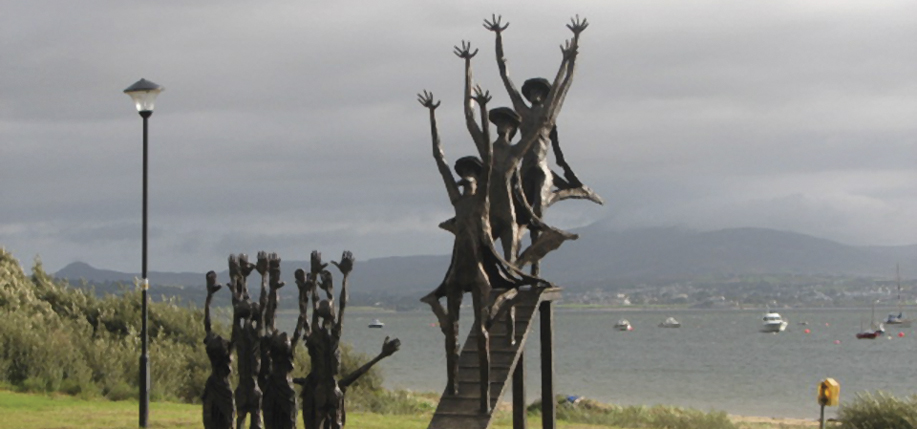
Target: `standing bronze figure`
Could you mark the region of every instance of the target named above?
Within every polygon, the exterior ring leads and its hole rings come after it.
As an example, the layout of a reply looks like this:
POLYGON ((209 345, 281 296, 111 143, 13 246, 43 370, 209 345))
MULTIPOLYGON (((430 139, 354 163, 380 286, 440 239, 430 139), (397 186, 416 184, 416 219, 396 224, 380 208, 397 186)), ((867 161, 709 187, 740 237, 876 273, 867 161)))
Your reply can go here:
MULTIPOLYGON (((296 348, 301 335, 302 326, 301 317, 291 338, 285 332, 281 333, 274 329, 270 333, 269 349, 270 373, 264 384, 263 411, 265 429, 290 429, 295 428, 297 411, 296 396, 292 383, 291 373, 294 368, 294 360, 296 348)), ((281 275, 280 267, 281 259, 276 253, 271 253, 267 258, 270 295, 267 314, 273 319, 278 300, 278 290, 286 284, 280 279, 281 275)))
POLYGON ((204 324, 206 335, 204 342, 207 354, 211 364, 211 374, 207 379, 202 398, 203 406, 203 421, 205 429, 234 429, 236 408, 229 377, 232 371, 232 360, 233 342, 226 340, 211 330, 210 307, 213 295, 222 287, 216 281, 217 277, 215 272, 211 271, 206 274, 207 288, 207 295, 204 310, 204 324))
POLYGON ((579 34, 589 26, 585 19, 580 20, 578 16, 567 26, 575 36, 562 47, 563 59, 553 83, 543 78, 535 78, 525 81, 520 93, 508 75, 501 33, 510 25, 501 21, 501 17, 494 15, 491 20, 484 20, 484 27, 496 34, 496 57, 501 78, 513 104, 514 109, 521 117, 520 126, 522 139, 536 135, 536 142, 523 158, 519 174, 524 200, 531 208, 532 221, 529 225, 532 244, 516 262, 517 266, 533 263, 533 274, 538 273, 537 262, 549 252, 559 247, 564 241, 577 238, 576 236, 548 226, 542 220, 545 208, 557 201, 568 198, 579 198, 588 199, 601 204, 601 198, 580 182, 564 158, 557 139, 556 120, 572 81, 579 44, 579 34), (547 160, 548 147, 553 147, 557 161, 564 171, 564 180, 550 169, 547 160), (559 189, 555 190, 555 178, 559 189), (531 103, 526 104, 523 97, 531 103))
POLYGON ((311 254, 311 271, 308 275, 301 269, 296 271, 295 276, 300 292, 300 324, 304 329, 307 346, 311 361, 311 370, 305 378, 294 379, 295 383, 302 385, 302 401, 304 428, 309 429, 341 429, 346 423, 345 397, 348 387, 379 361, 397 351, 401 345, 398 339, 390 340, 387 336, 383 343, 382 352, 372 360, 342 379, 338 381, 341 363, 340 352, 340 341, 343 328, 343 318, 348 296, 348 279, 354 264, 352 252, 344 251, 340 262, 331 261, 343 274, 339 307, 336 315, 334 307, 334 289, 332 274, 324 268, 328 265, 322 263, 321 254, 316 251, 311 254), (306 321, 306 296, 312 299, 312 313, 311 324, 306 321), (325 290, 326 298, 320 300, 318 288, 325 290), (317 284, 320 277, 322 285, 317 284))
POLYGON ((239 381, 235 392, 235 400, 238 413, 236 428, 243 429, 246 417, 250 415, 250 429, 262 429, 262 391, 257 380, 261 369, 262 353, 261 349, 262 307, 250 298, 247 287, 247 279, 255 266, 248 262, 247 254, 230 255, 229 260, 230 289, 233 296, 232 338, 237 347, 239 381))
MULTIPOLYGON (((491 306, 496 302, 508 304, 506 299, 493 300, 492 291, 513 291, 516 287, 541 283, 540 279, 524 275, 495 252, 491 227, 490 183, 493 170, 493 148, 489 139, 489 117, 487 107, 491 95, 478 87, 472 92, 473 83, 471 61, 477 51, 471 52, 471 44, 463 42, 461 48, 455 46, 455 54, 465 62, 465 81, 464 110, 467 127, 481 158, 465 157, 456 161, 455 170, 461 179, 456 182, 446 163, 436 123, 435 110, 439 105, 428 91, 418 95, 418 101, 429 110, 434 157, 455 211, 455 216, 448 228, 455 235, 451 262, 443 283, 421 300, 429 305, 436 316, 444 334, 447 363, 447 394, 457 394, 459 389, 457 377, 459 352, 458 337, 458 324, 463 293, 468 292, 472 294, 475 321, 473 327, 477 334, 481 376, 481 411, 490 412, 489 392, 486 380, 489 380, 489 337, 488 328, 500 310, 491 306), (480 107, 480 127, 475 120, 474 102, 480 107), (443 307, 439 300, 446 296, 447 308, 443 307)), ((521 146, 531 145, 531 141, 522 141, 521 146)), ((508 128, 504 125, 501 130, 508 133, 508 128)))

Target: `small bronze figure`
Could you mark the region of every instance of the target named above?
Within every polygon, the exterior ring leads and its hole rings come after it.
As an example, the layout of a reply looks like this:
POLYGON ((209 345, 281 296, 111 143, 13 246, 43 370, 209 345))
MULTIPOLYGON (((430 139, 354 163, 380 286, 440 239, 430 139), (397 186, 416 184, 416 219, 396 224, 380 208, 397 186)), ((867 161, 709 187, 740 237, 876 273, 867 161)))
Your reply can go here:
POLYGON ((234 344, 211 330, 210 308, 212 297, 222 286, 216 282, 217 275, 213 270, 206 274, 207 286, 207 295, 204 310, 204 324, 206 335, 204 342, 207 354, 211 364, 211 374, 207 380, 202 398, 203 406, 203 420, 205 429, 234 429, 236 408, 229 377, 232 371, 232 353, 234 344))
MULTIPOLYGON (((275 328, 270 334, 270 374, 265 382, 263 404, 264 425, 266 429, 290 429, 295 428, 297 410, 295 390, 293 389, 291 373, 294 368, 294 360, 296 348, 301 335, 302 325, 300 316, 300 321, 297 325, 291 338, 285 333, 279 333, 275 328)), ((273 320, 278 298, 278 292, 285 284, 280 278, 280 258, 275 252, 267 256, 270 295, 266 314, 273 320)))
POLYGON ((229 286, 233 294, 233 301, 232 337, 236 347, 238 362, 239 381, 235 391, 235 398, 238 415, 236 425, 238 429, 244 428, 246 416, 250 416, 250 429, 262 429, 262 391, 259 386, 258 379, 261 368, 262 353, 261 348, 261 329, 262 321, 260 305, 250 299, 247 288, 247 278, 255 266, 248 262, 247 254, 229 256, 229 270, 231 281, 229 286))
MULTIPOLYGON (((339 381, 341 360, 340 351, 340 342, 343 326, 343 319, 348 297, 348 279, 354 264, 352 252, 344 251, 340 262, 331 262, 340 270, 343 275, 338 312, 335 316, 333 296, 334 287, 331 273, 324 269, 327 264, 322 263, 321 254, 315 250, 311 255, 311 271, 308 275, 301 269, 296 271, 295 276, 301 297, 311 297, 313 303, 311 325, 306 320, 306 312, 301 312, 299 325, 303 327, 311 362, 311 370, 307 377, 294 379, 295 383, 302 385, 302 401, 304 428, 309 429, 340 429, 346 424, 345 395, 349 386, 382 359, 396 352, 401 345, 398 339, 390 340, 386 337, 383 344, 382 352, 376 357, 339 381), (326 292, 326 299, 319 299, 317 278, 321 278, 321 288, 326 292)), ((301 308, 307 308, 301 300, 301 308)))

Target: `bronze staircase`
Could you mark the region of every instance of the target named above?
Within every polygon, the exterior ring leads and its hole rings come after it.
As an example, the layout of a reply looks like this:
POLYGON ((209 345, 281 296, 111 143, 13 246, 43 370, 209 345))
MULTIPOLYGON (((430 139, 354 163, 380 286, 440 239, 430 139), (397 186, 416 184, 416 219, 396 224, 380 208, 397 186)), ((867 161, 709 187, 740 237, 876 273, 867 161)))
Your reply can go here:
MULTIPOLYGON (((532 327, 536 310, 541 309, 542 323, 542 365, 545 366, 545 351, 551 352, 551 302, 560 297, 560 288, 521 290, 515 301, 515 342, 510 341, 508 313, 494 323, 490 331, 490 413, 481 413, 480 376, 477 339, 478 333, 472 328, 460 353, 458 377, 459 391, 457 395, 443 394, 428 429, 485 429, 489 427, 495 410, 505 392, 508 384, 514 385, 514 428, 525 428, 524 415, 525 411, 524 372, 522 367, 517 368, 522 359, 527 337, 532 327), (549 335, 545 345, 546 331, 549 335)), ((543 397, 546 392, 553 412, 553 367, 552 356, 548 356, 548 368, 543 368, 542 381, 543 397)))

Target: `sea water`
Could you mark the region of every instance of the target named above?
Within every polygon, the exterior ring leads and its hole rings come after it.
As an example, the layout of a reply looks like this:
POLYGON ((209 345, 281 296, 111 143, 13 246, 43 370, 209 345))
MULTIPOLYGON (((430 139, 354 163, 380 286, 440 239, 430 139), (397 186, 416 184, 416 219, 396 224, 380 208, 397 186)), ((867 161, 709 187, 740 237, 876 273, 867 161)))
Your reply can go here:
MULTIPOLYGON (((841 384, 841 403, 852 400, 858 392, 884 391, 900 396, 917 393, 917 335, 912 328, 887 328, 886 336, 875 340, 856 340, 855 335, 870 318, 869 310, 834 309, 828 310, 779 310, 789 324, 785 332, 774 334, 760 332, 763 310, 580 310, 554 309, 555 394, 585 397, 603 402, 624 405, 669 405, 755 416, 817 418, 816 386, 826 377, 834 378, 841 384), (624 332, 611 329, 616 320, 627 318, 635 329, 624 332), (671 315, 683 324, 681 328, 661 328, 657 325, 671 315)), ((445 385, 444 338, 431 312, 407 312, 361 311, 346 313, 343 340, 370 357, 379 353, 385 336, 401 339, 401 350, 378 365, 383 371, 386 388, 441 392, 445 385), (366 327, 374 318, 386 323, 383 329, 366 327)), ((526 342, 527 402, 540 399, 540 336, 538 323, 534 323, 526 342)), ((463 343, 471 321, 470 309, 463 309, 461 322, 463 343)), ((294 315, 283 315, 279 326, 291 332, 295 321, 294 315)), ((832 417, 836 409, 828 408, 825 415, 832 417)), ((884 319, 885 312, 878 312, 876 317, 884 319)))

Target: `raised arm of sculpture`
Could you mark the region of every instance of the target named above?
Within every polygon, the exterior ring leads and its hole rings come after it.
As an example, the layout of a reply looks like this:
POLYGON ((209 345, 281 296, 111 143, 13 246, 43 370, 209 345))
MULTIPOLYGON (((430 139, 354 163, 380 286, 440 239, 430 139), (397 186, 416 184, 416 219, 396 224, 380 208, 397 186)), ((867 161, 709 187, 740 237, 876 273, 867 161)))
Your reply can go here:
POLYGON ((348 299, 348 281, 349 275, 352 271, 355 260, 352 253, 349 251, 344 251, 340 262, 330 262, 338 268, 343 275, 340 297, 339 312, 335 324, 334 332, 336 336, 341 337, 345 307, 348 299))
POLYGON ((257 255, 257 260, 255 266, 255 270, 261 275, 261 281, 259 299, 260 317, 258 317, 258 331, 260 335, 266 335, 266 328, 267 324, 265 320, 266 316, 266 311, 268 304, 268 291, 269 287, 268 266, 268 254, 264 251, 259 251, 257 255))
POLYGON ((560 47, 563 55, 563 60, 551 89, 545 101, 547 107, 546 114, 546 121, 552 124, 558 115, 572 82, 572 78, 575 70, 575 61, 578 54, 578 46, 579 36, 588 26, 588 21, 584 18, 581 20, 578 15, 574 18, 571 18, 571 23, 566 25, 575 36, 570 40, 560 47))
POLYGON ((255 266, 249 262, 247 254, 239 254, 238 256, 240 273, 242 278, 241 287, 242 299, 249 299, 250 297, 247 287, 247 279, 253 270, 255 266))
POLYGON ((240 262, 237 255, 230 255, 228 259, 230 281, 229 288, 232 294, 232 299, 233 313, 232 317, 231 342, 236 344, 240 333, 240 321, 245 315, 245 307, 247 307, 242 294, 243 284, 240 262))
POLYGON ((302 328, 307 337, 312 331, 307 319, 309 295, 313 286, 311 279, 307 279, 307 275, 303 269, 297 269, 294 274, 295 281, 299 291, 299 298, 298 303, 302 328))
POLYGON ((275 325, 276 311, 278 307, 278 303, 279 299, 278 290, 286 284, 280 278, 281 275, 280 268, 281 259, 277 253, 271 253, 267 256, 269 280, 269 291, 267 307, 265 311, 264 318, 267 331, 272 333, 276 331, 275 325))
POLYGON ((205 331, 208 335, 212 332, 210 312, 210 307, 212 300, 212 296, 223 286, 216 282, 217 276, 214 271, 210 271, 206 274, 207 288, 207 294, 205 302, 204 315, 204 323, 205 331))
POLYGON ((485 28, 495 33, 495 45, 496 58, 501 78, 508 93, 514 108, 519 113, 524 115, 528 113, 529 109, 524 100, 523 97, 510 78, 508 74, 502 38, 502 32, 508 28, 509 23, 502 24, 502 17, 498 15, 492 15, 491 20, 485 19, 483 24, 485 28))
POLYGON ((296 327, 295 327, 293 335, 291 339, 291 352, 295 354, 296 348, 300 339, 302 338, 302 334, 308 323, 306 320, 306 315, 301 313, 298 318, 296 327))
POLYGON ((452 205, 458 200, 461 195, 460 191, 451 172, 449 165, 446 161, 442 146, 438 132, 435 114, 435 109, 440 105, 439 101, 433 102, 433 93, 424 90, 422 94, 418 94, 418 100, 423 106, 428 108, 430 117, 433 155, 447 190, 452 205))
POLYGON ((374 365, 386 357, 390 356, 400 349, 400 340, 396 338, 392 340, 387 336, 384 340, 380 354, 341 380, 338 384, 342 390, 346 390, 349 386, 363 375, 374 365))
MULTIPOLYGON (((493 167, 493 147, 490 143, 490 125, 487 105, 491 98, 489 91, 484 91, 477 85, 474 90, 474 95, 469 102, 473 100, 480 106, 481 126, 483 130, 480 137, 484 144, 478 144, 478 148, 481 156, 483 171, 479 180, 480 198, 487 198, 489 190, 489 183, 491 179, 493 167)), ((468 75, 470 78, 470 71, 468 75)))
POLYGON ((318 310, 320 299, 318 293, 318 288, 317 283, 320 275, 327 265, 322 263, 321 253, 317 251, 313 251, 310 256, 310 272, 308 278, 310 282, 312 305, 312 322, 311 320, 312 329, 319 329, 319 310, 318 310))
POLYGON ((325 291, 326 297, 325 301, 328 305, 328 310, 330 317, 329 321, 333 322, 335 313, 333 293, 334 290, 332 273, 328 270, 323 270, 320 275, 321 279, 320 288, 325 291))
POLYGON ((475 49, 472 53, 470 42, 462 41, 460 47, 455 45, 454 50, 455 55, 464 60, 465 68, 465 81, 463 102, 467 128, 486 167, 487 161, 483 159, 486 152, 490 150, 490 142, 482 129, 488 128, 486 123, 479 127, 474 116, 474 103, 475 98, 472 93, 474 88, 471 64, 471 60, 479 50, 475 49))

